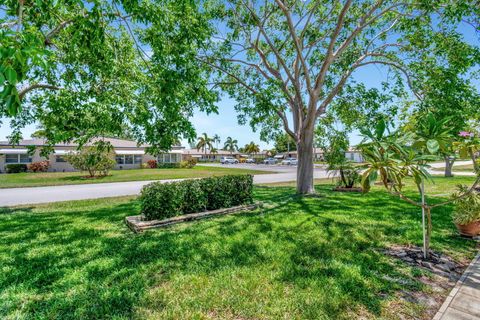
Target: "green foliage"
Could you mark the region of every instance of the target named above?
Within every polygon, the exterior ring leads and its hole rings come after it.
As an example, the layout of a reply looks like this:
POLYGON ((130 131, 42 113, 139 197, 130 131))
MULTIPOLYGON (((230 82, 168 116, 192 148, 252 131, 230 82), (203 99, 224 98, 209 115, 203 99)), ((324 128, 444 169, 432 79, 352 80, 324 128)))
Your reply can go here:
POLYGON ((181 161, 180 166, 182 168, 186 168, 190 169, 194 167, 198 162, 199 161, 195 158, 190 158, 184 161, 181 161))
POLYGON ((68 162, 76 169, 82 171, 87 171, 90 177, 95 177, 98 173, 102 176, 107 176, 109 171, 115 167, 116 163, 114 159, 114 155, 111 149, 105 147, 100 144, 95 144, 94 146, 84 147, 78 152, 69 154, 65 157, 68 162))
POLYGON ((151 144, 150 152, 155 154, 169 149, 181 137, 193 140, 196 131, 189 120, 195 109, 210 112, 216 110, 217 93, 210 91, 208 87, 208 74, 192 59, 200 44, 210 37, 209 29, 201 16, 198 4, 190 1, 60 1, 48 0, 44 1, 4 1, 0 3, 0 118, 11 118, 12 140, 19 141, 23 127, 33 123, 41 123, 49 145, 72 140, 83 145, 95 136, 123 136, 127 134, 139 142, 151 144))
POLYGON ((201 150, 206 154, 208 149, 210 149, 210 151, 213 147, 213 139, 209 137, 206 133, 203 133, 202 136, 198 137, 197 140, 196 148, 197 150, 201 150))
POLYGON ((297 147, 295 142, 291 136, 285 133, 281 134, 279 134, 275 137, 274 146, 276 152, 280 153, 287 152, 288 150, 292 151, 296 151, 297 147))
POLYGON ((256 154, 261 151, 259 145, 252 141, 250 143, 246 144, 244 148, 244 152, 248 154, 256 154))
POLYGON ((27 166, 26 164, 8 164, 5 166, 6 172, 7 173, 16 173, 27 172, 28 167, 27 166))
POLYGON ((159 182, 149 184, 143 188, 140 196, 141 208, 141 212, 147 220, 162 219, 189 213, 199 212, 207 210, 212 210, 250 203, 252 202, 253 176, 249 175, 232 175, 228 176, 214 177, 195 180, 187 180, 178 182, 164 183, 159 182))
POLYGON ((168 169, 181 168, 182 166, 181 162, 179 163, 175 162, 177 163, 158 163, 156 167, 156 168, 163 169, 168 169))
POLYGON ((316 134, 316 138, 318 147, 323 151, 323 156, 328 165, 332 167, 346 163, 345 153, 349 148, 349 141, 347 135, 345 131, 339 131, 332 128, 324 132, 322 127, 317 127, 316 134))
POLYGON ((329 163, 327 169, 330 175, 336 176, 338 186, 346 188, 352 188, 357 185, 361 182, 361 177, 360 170, 359 166, 358 166, 344 158, 344 161, 342 162, 329 163))
POLYGON ((467 185, 458 185, 458 193, 453 195, 454 202, 455 206, 452 216, 454 223, 462 225, 468 224, 474 222, 480 221, 480 194, 476 191, 468 193, 466 196, 458 198, 459 196, 467 193, 468 189, 467 185))
POLYGON ((229 137, 231 136, 227 137, 226 141, 225 141, 223 149, 232 153, 238 150, 238 140, 232 138, 233 137, 229 137))

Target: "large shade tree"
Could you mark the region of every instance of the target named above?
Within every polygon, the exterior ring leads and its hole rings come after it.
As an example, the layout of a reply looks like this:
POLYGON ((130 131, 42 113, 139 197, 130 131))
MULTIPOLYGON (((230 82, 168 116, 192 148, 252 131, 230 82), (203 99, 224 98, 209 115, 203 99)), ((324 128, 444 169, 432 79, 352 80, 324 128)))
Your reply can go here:
MULTIPOLYGON (((314 129, 317 121, 347 93, 354 97, 362 92, 355 89, 364 85, 353 80, 355 71, 370 65, 383 66, 391 70, 388 89, 392 94, 398 93, 403 84, 414 87, 415 79, 410 67, 419 61, 430 58, 438 52, 435 48, 442 44, 462 41, 462 36, 457 30, 458 25, 465 21, 472 22, 477 10, 476 1, 401 1, 379 0, 355 1, 320 1, 273 0, 269 1, 232 0, 213 2, 204 2, 204 8, 214 10, 213 26, 217 28, 209 46, 198 54, 196 59, 216 71, 215 83, 230 94, 238 103, 236 107, 241 124, 249 121, 253 128, 260 128, 263 139, 271 138, 281 128, 293 138, 297 146, 299 164, 297 170, 297 192, 303 194, 313 193, 313 159, 314 129)), ((366 94, 365 98, 371 101, 376 97, 366 94)), ((451 46, 442 45, 442 50, 451 50, 451 46)), ((413 92, 420 99, 422 92, 413 92)))
POLYGON ((40 123, 44 129, 44 136, 51 145, 57 142, 75 140, 81 144, 96 136, 112 135, 119 136, 128 128, 138 142, 151 144, 152 152, 166 150, 180 137, 195 139, 195 131, 189 119, 197 107, 207 112, 215 109, 213 104, 217 97, 208 87, 208 75, 196 64, 190 63, 197 50, 210 36, 209 28, 194 16, 199 14, 196 6, 189 1, 163 1, 159 2, 58 0, 22 1, 0 1, 0 118, 10 118, 13 131, 10 140, 19 141, 23 126, 32 123, 40 123), (150 33, 148 20, 155 21, 155 28, 161 29, 161 33, 150 33))

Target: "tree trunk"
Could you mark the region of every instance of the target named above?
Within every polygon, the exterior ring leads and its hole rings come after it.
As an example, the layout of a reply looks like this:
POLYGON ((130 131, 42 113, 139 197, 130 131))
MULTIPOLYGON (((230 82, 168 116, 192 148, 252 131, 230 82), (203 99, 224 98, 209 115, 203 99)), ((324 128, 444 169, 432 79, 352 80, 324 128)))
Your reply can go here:
POLYGON ((305 130, 301 136, 301 140, 297 144, 298 165, 297 168, 297 194, 314 194, 315 192, 313 180, 313 173, 314 169, 313 160, 313 128, 305 130))
POLYGON ((430 256, 430 244, 432 228, 431 209, 430 207, 426 207, 426 217, 427 219, 426 228, 425 247, 426 253, 425 253, 427 260, 430 256))
POLYGON ((444 176, 447 177, 453 177, 452 170, 453 165, 455 161, 455 160, 453 157, 451 160, 449 156, 446 156, 444 157, 445 161, 445 171, 444 176))

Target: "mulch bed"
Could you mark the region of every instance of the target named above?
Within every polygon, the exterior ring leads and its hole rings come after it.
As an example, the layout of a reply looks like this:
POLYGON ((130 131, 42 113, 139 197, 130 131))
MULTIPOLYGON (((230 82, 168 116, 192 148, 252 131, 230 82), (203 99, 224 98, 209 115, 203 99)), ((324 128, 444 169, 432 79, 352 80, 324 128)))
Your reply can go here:
POLYGON ((386 254, 399 259, 412 266, 416 266, 430 271, 435 274, 446 278, 452 281, 457 281, 467 266, 467 264, 457 262, 445 254, 438 253, 431 250, 428 258, 424 260, 422 248, 414 246, 410 247, 400 246, 393 246, 385 251, 386 254))
POLYGON ((343 192, 363 192, 363 189, 360 187, 355 187, 349 188, 337 186, 332 189, 332 191, 343 192))

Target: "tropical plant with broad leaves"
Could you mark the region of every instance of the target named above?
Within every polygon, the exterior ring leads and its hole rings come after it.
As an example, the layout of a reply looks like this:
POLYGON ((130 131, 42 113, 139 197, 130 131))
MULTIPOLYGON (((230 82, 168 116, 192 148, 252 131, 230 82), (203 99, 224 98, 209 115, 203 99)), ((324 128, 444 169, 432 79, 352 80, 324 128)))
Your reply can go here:
POLYGON ((338 186, 345 188, 352 188, 361 182, 360 167, 356 165, 352 162, 345 159, 341 162, 334 163, 327 165, 327 171, 330 176, 337 178, 338 186))
MULTIPOLYGON (((442 119, 438 120, 433 115, 424 118, 424 123, 419 122, 417 127, 411 132, 399 131, 387 134, 386 122, 380 121, 373 132, 369 130, 364 130, 365 142, 359 145, 366 163, 362 179, 363 191, 368 192, 372 184, 379 179, 387 191, 405 201, 422 209, 423 244, 424 258, 429 258, 432 227, 431 209, 450 203, 454 199, 444 202, 433 204, 427 202, 425 191, 425 181, 432 181, 428 168, 428 162, 437 159, 442 146, 446 146, 452 143, 452 136, 447 134, 447 122, 442 119), (421 198, 420 202, 406 195, 402 190, 406 179, 412 179, 416 186, 421 198)), ((473 185, 464 192, 456 197, 456 199, 467 196, 477 185, 480 181, 479 175, 473 185)))

